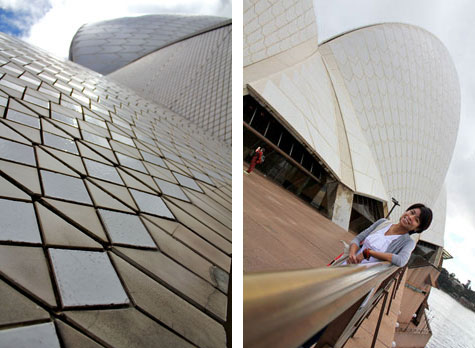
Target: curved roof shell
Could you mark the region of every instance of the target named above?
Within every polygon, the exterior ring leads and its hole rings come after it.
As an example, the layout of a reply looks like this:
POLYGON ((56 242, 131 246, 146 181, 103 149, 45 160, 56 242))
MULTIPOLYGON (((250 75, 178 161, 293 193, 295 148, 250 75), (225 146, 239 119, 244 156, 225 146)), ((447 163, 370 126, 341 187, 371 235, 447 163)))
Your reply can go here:
POLYGON ((17 39, 0 34, 0 209, 0 298, 0 347, 73 347, 82 346, 133 347, 169 346, 188 347, 197 346, 226 347, 226 335, 223 325, 227 321, 228 284, 231 262, 231 152, 183 117, 163 106, 141 98, 130 89, 77 64, 57 59, 17 39))
POLYGON ((313 47, 317 48, 317 30, 316 19, 313 11, 314 9, 312 0, 293 0, 277 1, 256 0, 252 1, 244 1, 243 27, 243 58, 244 66, 248 66, 302 45, 309 41, 313 41, 313 47))
MULTIPOLYGON (((250 92, 268 106, 307 148, 323 161, 340 181, 356 193, 389 202, 393 196, 401 203, 401 207, 394 210, 392 217, 396 220, 406 207, 415 202, 420 202, 437 207, 438 213, 445 215, 445 204, 436 201, 445 197, 441 190, 454 149, 460 117, 460 89, 456 69, 446 48, 435 36, 423 29, 411 25, 387 23, 365 27, 341 35, 319 46, 318 50, 306 58, 288 65, 282 64, 273 57, 262 60, 260 65, 274 65, 273 69, 269 67, 270 74, 253 74, 258 78, 248 81, 247 87, 250 92)), ((441 245, 445 226, 445 217, 431 228, 437 236, 433 238, 434 244, 441 245)), ((291 56, 295 53, 292 48, 282 54, 291 56)))
POLYGON ((225 25, 167 46, 151 53, 111 73, 109 77, 133 89, 140 95, 145 98, 166 106, 179 114, 184 115, 202 129, 205 129, 216 138, 230 145, 232 141, 232 92, 231 88, 232 40, 232 26, 229 20, 225 25))
POLYGON ((69 59, 104 75, 108 74, 149 53, 173 43, 213 28, 230 20, 226 18, 212 16, 172 15, 163 14, 161 15, 151 15, 135 17, 127 17, 83 25, 74 36, 70 48, 69 59))
MULTIPOLYGON (((460 89, 456 69, 446 48, 438 38, 421 28, 406 24, 389 23, 370 26, 344 34, 325 43, 321 47, 330 50, 324 59, 332 60, 333 66, 329 70, 332 80, 344 81, 342 85, 334 84, 337 97, 342 94, 349 98, 359 124, 378 166, 383 183, 388 193, 388 198, 395 197, 403 206, 394 211, 395 216, 399 214, 411 203, 422 202, 431 205, 435 204, 442 188, 455 145, 460 117, 460 89)), ((442 233, 445 226, 441 226, 442 233)), ((441 239, 437 238, 439 245, 441 239)))

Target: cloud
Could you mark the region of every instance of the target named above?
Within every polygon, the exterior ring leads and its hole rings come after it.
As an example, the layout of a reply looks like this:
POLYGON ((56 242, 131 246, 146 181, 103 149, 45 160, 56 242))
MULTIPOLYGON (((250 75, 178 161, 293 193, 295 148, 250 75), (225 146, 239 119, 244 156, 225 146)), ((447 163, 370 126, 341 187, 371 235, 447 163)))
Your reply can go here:
POLYGON ((444 248, 455 258, 444 261, 443 267, 447 269, 451 273, 455 273, 458 279, 464 283, 469 279, 475 282, 475 276, 472 270, 472 257, 475 253, 475 228, 473 224, 470 212, 458 209, 456 205, 451 202, 451 206, 448 205, 444 248))
POLYGON ((11 35, 20 36, 28 35, 31 27, 35 23, 52 7, 48 0, 34 0, 30 1, 22 0, 0 0, 0 26, 1 30, 11 35))
POLYGON ((36 18, 40 18, 51 6, 50 1, 48 0, 0 0, 0 8, 17 12, 29 13, 32 17, 36 18))
POLYGON ((17 36, 21 35, 24 30, 22 29, 23 21, 19 20, 18 15, 12 11, 0 9, 0 31, 4 32, 10 35, 17 36))

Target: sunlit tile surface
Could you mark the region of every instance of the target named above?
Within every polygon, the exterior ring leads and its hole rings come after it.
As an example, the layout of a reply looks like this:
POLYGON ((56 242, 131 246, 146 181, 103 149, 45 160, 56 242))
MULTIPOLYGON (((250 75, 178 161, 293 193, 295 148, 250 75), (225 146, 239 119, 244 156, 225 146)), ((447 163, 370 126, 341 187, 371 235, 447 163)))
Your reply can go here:
POLYGON ((180 184, 184 186, 200 192, 202 191, 199 186, 198 186, 194 180, 186 176, 176 173, 174 173, 175 177, 176 177, 180 184))
POLYGON ((119 184, 123 184, 117 171, 113 166, 109 166, 105 164, 87 159, 83 159, 84 163, 90 176, 95 177, 109 181, 119 184))
POLYGON ((45 132, 43 133, 44 143, 45 145, 53 147, 63 151, 70 152, 78 155, 78 151, 76 146, 73 140, 64 138, 50 133, 45 132))
POLYGON ((13 121, 39 129, 40 127, 39 123, 39 119, 36 118, 22 113, 14 110, 9 110, 7 114, 7 119, 13 120, 13 121))
POLYGON ((40 244, 41 240, 32 203, 22 202, 3 199, 0 199, 0 222, 1 226, 0 231, 0 240, 4 241, 27 242, 40 244))
POLYGON ((174 217, 161 198, 155 195, 154 195, 136 190, 130 189, 131 192, 137 204, 141 211, 148 213, 170 218, 174 219, 174 217))
POLYGON ((217 266, 229 278, 231 259, 231 152, 229 146, 211 137, 200 127, 166 107, 142 98, 129 89, 72 62, 61 61, 16 39, 0 34, 0 194, 0 274, 8 279, 9 298, 28 307, 25 311, 0 311, 0 347, 43 346, 69 348, 102 345, 109 347, 176 346, 225 347, 227 341, 223 325, 227 319, 227 287, 213 279, 217 266), (226 212, 226 217, 208 210, 216 205, 226 212), (50 319, 56 323, 32 325, 40 317, 43 323, 50 319), (166 295, 157 308, 157 293, 166 295))
POLYGON ((41 170, 42 180, 46 196, 65 199, 82 203, 93 204, 82 180, 77 178, 48 171, 41 170))
POLYGON ((155 178, 155 180, 161 190, 165 195, 169 195, 173 197, 188 201, 190 201, 189 200, 181 188, 177 185, 170 183, 166 181, 155 178))
POLYGON ((139 217, 136 215, 127 214, 108 210, 100 209, 99 212, 102 219, 113 243, 131 245, 146 247, 156 248, 156 246, 139 217))
POLYGON ((166 167, 166 165, 164 161, 158 156, 154 155, 144 151, 141 152, 141 153, 144 159, 145 160, 154 164, 164 167, 166 167))
POLYGON ((6 159, 22 163, 31 165, 35 165, 36 161, 34 155, 33 149, 31 146, 27 146, 22 144, 0 138, 0 156, 2 159, 6 159))
POLYGON ((59 342, 54 325, 51 323, 47 323, 27 326, 4 330, 0 330, 0 347, 5 347, 26 348, 30 347, 41 348, 60 348, 59 342))
POLYGON ((49 249, 54 271, 61 297, 64 307, 85 306, 119 304, 128 303, 128 298, 122 287, 119 279, 106 253, 76 250, 54 249, 49 249))
POLYGON ((147 172, 142 162, 136 159, 123 155, 119 153, 117 156, 121 165, 143 172, 147 172))

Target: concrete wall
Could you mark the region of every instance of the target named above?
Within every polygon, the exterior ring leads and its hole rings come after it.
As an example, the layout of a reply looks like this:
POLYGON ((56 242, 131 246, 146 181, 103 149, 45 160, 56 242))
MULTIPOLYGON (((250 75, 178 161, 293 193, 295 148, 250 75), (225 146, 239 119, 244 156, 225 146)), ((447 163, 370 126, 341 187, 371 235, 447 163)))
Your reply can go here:
POLYGON ((337 188, 336 197, 333 208, 332 217, 332 221, 344 229, 348 230, 351 215, 352 205, 354 193, 343 185, 339 184, 337 188))
POLYGON ((431 287, 429 276, 436 280, 440 273, 434 266, 427 266, 425 267, 420 267, 407 270, 407 275, 406 284, 421 290, 425 292, 425 294, 414 290, 409 287, 405 286, 404 289, 403 299, 401 305, 401 314, 399 318, 399 323, 407 323, 411 320, 413 315, 418 309, 430 291, 431 287))

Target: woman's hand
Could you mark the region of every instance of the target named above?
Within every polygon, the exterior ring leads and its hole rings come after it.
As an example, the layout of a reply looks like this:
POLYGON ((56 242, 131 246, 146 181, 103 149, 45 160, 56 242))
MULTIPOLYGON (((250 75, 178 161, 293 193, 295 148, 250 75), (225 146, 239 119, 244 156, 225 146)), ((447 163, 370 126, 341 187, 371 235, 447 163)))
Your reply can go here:
POLYGON ((355 255, 354 251, 352 254, 350 251, 348 258, 348 263, 350 264, 354 264, 359 263, 357 255, 355 255))
POLYGON ((357 264, 361 263, 361 262, 364 258, 362 253, 355 255, 349 255, 348 259, 348 263, 351 264, 357 264))
POLYGON ((356 244, 351 244, 349 250, 349 254, 347 262, 348 264, 352 264, 359 263, 357 259, 357 258, 356 254, 359 248, 358 247, 356 244))
POLYGON ((364 257, 363 253, 359 253, 361 254, 356 255, 357 262, 355 263, 361 263, 361 262, 364 258, 364 257))

